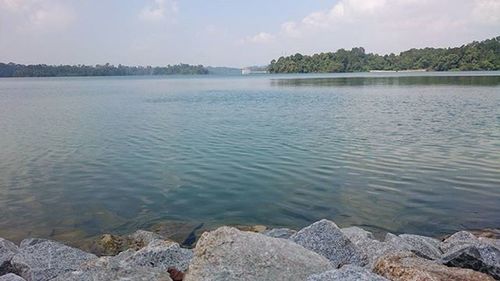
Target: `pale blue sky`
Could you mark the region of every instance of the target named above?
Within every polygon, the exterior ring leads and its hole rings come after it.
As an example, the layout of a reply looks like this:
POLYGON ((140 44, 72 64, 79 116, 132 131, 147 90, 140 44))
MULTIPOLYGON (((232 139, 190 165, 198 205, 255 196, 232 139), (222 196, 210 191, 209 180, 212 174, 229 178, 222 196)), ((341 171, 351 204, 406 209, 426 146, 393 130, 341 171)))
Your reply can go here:
POLYGON ((385 53, 398 52, 413 47, 436 46, 454 46, 474 40, 480 40, 500 35, 500 0, 266 0, 243 1, 239 0, 77 0, 0 0, 0 62, 62 64, 87 64, 106 63, 134 65, 159 65, 185 63, 224 66, 264 65, 274 58, 299 52, 310 53, 362 46, 369 52, 385 53))

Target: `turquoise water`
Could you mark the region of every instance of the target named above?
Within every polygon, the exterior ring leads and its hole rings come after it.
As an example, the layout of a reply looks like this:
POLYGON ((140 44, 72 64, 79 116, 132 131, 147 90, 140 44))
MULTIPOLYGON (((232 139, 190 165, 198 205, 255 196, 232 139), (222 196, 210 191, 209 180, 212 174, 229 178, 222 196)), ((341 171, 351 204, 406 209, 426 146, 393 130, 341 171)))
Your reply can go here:
POLYGON ((341 225, 360 225, 377 231, 410 232, 428 235, 439 235, 457 230, 500 226, 500 72, 487 73, 401 74, 271 75, 239 77, 202 76, 190 77, 33 78, 0 79, 0 236, 17 239, 27 236, 57 237, 61 239, 92 236, 104 232, 127 232, 161 223, 215 226, 225 224, 260 224, 298 228, 322 218, 329 218, 341 225))

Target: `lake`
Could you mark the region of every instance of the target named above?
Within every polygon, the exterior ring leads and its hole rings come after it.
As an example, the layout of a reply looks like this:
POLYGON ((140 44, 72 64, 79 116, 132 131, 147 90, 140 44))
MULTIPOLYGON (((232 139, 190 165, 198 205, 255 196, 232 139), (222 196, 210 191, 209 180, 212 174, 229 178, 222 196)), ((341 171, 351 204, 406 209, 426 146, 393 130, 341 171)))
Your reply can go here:
POLYGON ((46 237, 68 241, 87 238, 106 232, 127 233, 139 228, 149 229, 162 225, 181 236, 200 223, 207 227, 229 224, 248 225, 256 224, 298 228, 322 218, 331 219, 341 226, 359 225, 377 232, 412 233, 437 236, 459 230, 500 226, 500 72, 448 73, 372 73, 356 74, 154 77, 30 78, 0 79, 0 237, 16 240, 30 236, 46 237))

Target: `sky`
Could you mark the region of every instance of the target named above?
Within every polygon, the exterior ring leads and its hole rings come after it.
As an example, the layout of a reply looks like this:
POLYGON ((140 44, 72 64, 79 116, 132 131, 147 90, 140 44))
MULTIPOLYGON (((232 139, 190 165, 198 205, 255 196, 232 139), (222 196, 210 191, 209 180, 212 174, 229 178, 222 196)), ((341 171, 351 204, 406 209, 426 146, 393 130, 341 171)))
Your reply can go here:
POLYGON ((27 64, 101 64, 148 65, 157 66, 181 63, 239 67, 268 64, 272 59, 297 53, 310 54, 362 46, 368 51, 381 54, 396 53, 410 48, 431 47, 451 47, 474 41, 500 36, 500 0, 245 0, 16 0, 0 0, 0 62, 13 62, 27 64))

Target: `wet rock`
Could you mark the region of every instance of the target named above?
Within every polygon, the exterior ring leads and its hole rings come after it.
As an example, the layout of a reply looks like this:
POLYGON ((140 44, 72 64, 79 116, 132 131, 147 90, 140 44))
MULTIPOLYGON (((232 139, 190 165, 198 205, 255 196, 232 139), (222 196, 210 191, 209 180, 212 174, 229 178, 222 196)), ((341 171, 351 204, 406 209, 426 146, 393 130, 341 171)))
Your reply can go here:
POLYGON ((0 281, 26 281, 25 279, 15 274, 11 273, 8 274, 0 276, 0 281))
POLYGON ((162 270, 140 267, 134 268, 120 268, 116 269, 100 268, 92 270, 76 271, 65 273, 50 281, 108 281, 124 280, 145 281, 173 281, 169 276, 168 272, 162 270))
POLYGON ((105 234, 91 244, 90 251, 100 256, 113 256, 118 254, 128 249, 138 250, 144 247, 154 240, 160 240, 165 238, 160 235, 152 232, 142 230, 138 230, 132 234, 124 236, 115 235, 109 234, 105 234))
POLYGON ((309 275, 333 269, 328 259, 286 239, 276 239, 260 234, 240 231, 231 227, 222 227, 214 231, 203 233, 195 249, 195 254, 184 281, 205 280, 203 281, 222 280, 305 280, 309 275))
POLYGON ((5 274, 11 271, 11 264, 10 262, 12 258, 18 251, 18 247, 13 243, 12 242, 2 238, 0 238, 0 275, 5 274))
POLYGON ((428 237, 423 236, 406 234, 403 234, 398 236, 392 235, 387 235, 385 242, 391 243, 394 245, 399 245, 404 248, 416 254, 421 257, 434 260, 441 258, 442 252, 439 247, 441 242, 438 240, 428 237))
POLYGON ((353 265, 346 265, 339 269, 332 270, 319 274, 312 275, 307 278, 306 281, 387 281, 389 280, 372 272, 365 268, 353 265))
POLYGON ((297 232, 297 231, 286 228, 277 228, 275 229, 267 230, 262 233, 263 234, 270 237, 277 238, 287 239, 289 238, 297 232))
POLYGON ((348 264, 353 264, 361 266, 367 264, 367 256, 354 244, 349 239, 340 229, 336 224, 331 221, 326 220, 322 220, 304 228, 291 237, 290 240, 329 259, 336 268, 348 264))
POLYGON ((250 226, 242 225, 238 225, 234 227, 242 231, 245 231, 258 233, 262 233, 267 230, 267 227, 263 225, 248 225, 250 226))
POLYGON ((111 259, 110 263, 113 267, 117 265, 120 267, 127 268, 139 266, 150 267, 166 270, 171 267, 173 267, 182 271, 186 271, 193 256, 193 251, 189 249, 180 248, 179 244, 174 242, 161 240, 154 240, 145 247, 137 251, 131 250, 126 251, 111 259))
POLYGON ((412 253, 399 253, 381 257, 376 263, 373 270, 374 272, 391 280, 396 281, 422 280, 443 281, 453 280, 458 281, 493 281, 494 279, 486 274, 467 269, 448 267, 430 260, 421 258, 412 253))
POLYGON ((63 273, 78 269, 81 264, 87 261, 98 258, 96 256, 54 241, 30 239, 22 242, 18 253, 13 256, 11 263, 16 273, 28 281, 40 281, 49 280, 63 273))
POLYGON ((363 229, 359 227, 353 226, 354 227, 342 228, 341 230, 351 241, 352 242, 356 244, 358 242, 365 239, 375 239, 374 235, 370 232, 363 229))
POLYGON ((443 263, 448 266, 455 267, 466 268, 485 273, 493 277, 498 280, 500 280, 500 250, 490 245, 483 246, 470 246, 449 254, 443 258, 443 263))
POLYGON ((129 240, 137 246, 141 248, 149 244, 155 240, 162 240, 165 238, 160 235, 149 231, 142 230, 138 230, 132 234, 128 236, 129 240))

